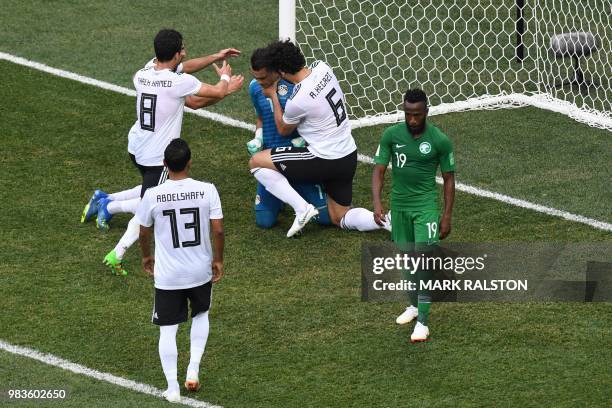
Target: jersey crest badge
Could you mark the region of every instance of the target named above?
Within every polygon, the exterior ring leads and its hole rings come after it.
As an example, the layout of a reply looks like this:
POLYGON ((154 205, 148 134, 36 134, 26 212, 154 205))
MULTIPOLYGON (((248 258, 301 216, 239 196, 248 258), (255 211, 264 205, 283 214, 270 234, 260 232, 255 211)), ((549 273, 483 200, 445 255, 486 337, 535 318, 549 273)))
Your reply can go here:
POLYGON ((278 95, 283 96, 287 95, 288 91, 288 86, 285 84, 280 84, 277 89, 277 91, 278 95))
POLYGON ((419 146, 419 151, 423 154, 427 154, 431 152, 431 146, 429 142, 422 142, 419 146))

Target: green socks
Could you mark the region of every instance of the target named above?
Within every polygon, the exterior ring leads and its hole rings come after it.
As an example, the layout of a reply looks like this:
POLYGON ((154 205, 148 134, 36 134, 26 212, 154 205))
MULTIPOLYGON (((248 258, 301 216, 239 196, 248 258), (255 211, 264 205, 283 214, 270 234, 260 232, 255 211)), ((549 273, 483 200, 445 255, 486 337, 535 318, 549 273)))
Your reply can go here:
POLYGON ((431 305, 431 296, 427 295, 418 295, 418 314, 417 321, 426 326, 427 326, 428 319, 431 305))

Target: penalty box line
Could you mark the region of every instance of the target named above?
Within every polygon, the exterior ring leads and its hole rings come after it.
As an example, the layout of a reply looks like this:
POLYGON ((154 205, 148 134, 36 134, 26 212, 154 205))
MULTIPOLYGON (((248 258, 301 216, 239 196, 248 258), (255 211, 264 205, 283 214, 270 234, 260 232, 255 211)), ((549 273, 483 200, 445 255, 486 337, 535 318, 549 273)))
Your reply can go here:
MULTIPOLYGON (((457 182, 456 189, 462 192, 502 202, 506 204, 523 208, 574 222, 585 224, 599 230, 612 231, 612 224, 565 211, 519 199, 466 184, 457 182)), ((57 76, 73 80, 100 88, 131 96, 137 96, 134 90, 72 72, 51 67, 47 65, 0 51, 0 59, 48 73, 57 76)), ((195 110, 185 108, 186 112, 230 126, 255 131, 255 125, 223 115, 201 109, 195 110)), ((362 163, 373 164, 373 160, 370 156, 359 154, 358 159, 362 163)), ((442 184, 441 177, 436 177, 437 183, 442 184)))
MULTIPOLYGON (((30 348, 13 345, 0 339, 0 349, 19 356, 27 357, 52 366, 61 368, 61 369, 109 383, 137 392, 161 398, 163 391, 152 386, 123 378, 108 373, 102 372, 74 363, 51 354, 40 352, 30 348)), ((199 408, 223 408, 204 401, 200 401, 195 399, 182 397, 180 403, 187 406, 199 408)), ((30 387, 37 388, 36 384, 31 384, 30 387)))

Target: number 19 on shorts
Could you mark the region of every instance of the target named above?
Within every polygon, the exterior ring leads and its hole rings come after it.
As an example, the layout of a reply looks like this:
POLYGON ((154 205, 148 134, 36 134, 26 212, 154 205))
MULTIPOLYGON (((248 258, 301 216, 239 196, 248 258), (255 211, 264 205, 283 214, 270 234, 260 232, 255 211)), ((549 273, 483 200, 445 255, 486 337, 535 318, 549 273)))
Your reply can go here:
POLYGON ((428 239, 431 240, 435 238, 437 238, 437 234, 438 226, 436 222, 427 222, 426 224, 428 231, 428 239))

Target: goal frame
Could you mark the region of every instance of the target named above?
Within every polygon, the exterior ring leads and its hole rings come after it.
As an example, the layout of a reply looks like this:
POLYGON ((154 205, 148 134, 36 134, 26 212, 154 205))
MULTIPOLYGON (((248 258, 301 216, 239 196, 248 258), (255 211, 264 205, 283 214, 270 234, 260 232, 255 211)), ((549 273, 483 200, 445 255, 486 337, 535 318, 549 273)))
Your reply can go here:
MULTIPOLYGON (((501 108, 516 108, 526 106, 531 106, 563 114, 577 121, 588 124, 590 126, 612 131, 612 116, 609 112, 584 109, 571 102, 557 98, 546 92, 544 86, 538 84, 538 91, 531 94, 513 93, 504 93, 492 96, 473 97, 458 101, 431 106, 430 111, 431 115, 443 114, 462 111, 501 108)), ((299 45, 296 36, 296 0, 279 0, 278 7, 279 11, 278 32, 279 39, 288 39, 299 45)), ((351 122, 354 128, 383 124, 394 123, 403 120, 403 111, 395 112, 361 118, 351 118, 351 122)), ((522 39, 525 25, 522 11, 525 5, 525 0, 516 0, 516 61, 521 63, 524 57, 522 39)))

